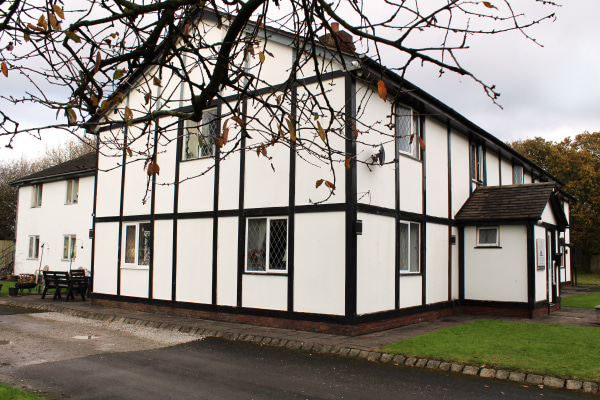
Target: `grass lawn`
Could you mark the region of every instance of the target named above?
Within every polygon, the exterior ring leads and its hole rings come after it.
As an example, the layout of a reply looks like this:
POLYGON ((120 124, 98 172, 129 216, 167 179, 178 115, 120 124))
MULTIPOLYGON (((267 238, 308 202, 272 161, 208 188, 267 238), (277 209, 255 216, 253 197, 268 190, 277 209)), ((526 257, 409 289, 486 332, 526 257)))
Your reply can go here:
POLYGON ((14 287, 14 286, 16 282, 4 281, 0 281, 1 286, 2 284, 2 288, 0 291, 0 296, 8 296, 8 292, 9 292, 8 288, 10 287, 14 287))
POLYGON ((600 305, 600 292, 591 292, 593 293, 577 295, 566 297, 561 299, 561 306, 566 307, 583 308, 594 309, 596 305, 600 305))
POLYGON ((381 349, 388 352, 456 362, 490 366, 491 368, 515 370, 584 380, 600 381, 600 329, 592 327, 579 327, 493 320, 480 320, 474 322, 456 326, 389 345, 381 349))
MULTIPOLYGON (((581 272, 577 273, 577 284, 580 285, 595 285, 600 286, 600 273, 596 272, 597 273, 584 273, 581 272)), ((572 278, 575 279, 575 277, 572 278)))
POLYGON ((44 397, 38 396, 34 394, 18 389, 12 387, 4 384, 0 382, 0 399, 7 400, 32 400, 47 399, 44 397))

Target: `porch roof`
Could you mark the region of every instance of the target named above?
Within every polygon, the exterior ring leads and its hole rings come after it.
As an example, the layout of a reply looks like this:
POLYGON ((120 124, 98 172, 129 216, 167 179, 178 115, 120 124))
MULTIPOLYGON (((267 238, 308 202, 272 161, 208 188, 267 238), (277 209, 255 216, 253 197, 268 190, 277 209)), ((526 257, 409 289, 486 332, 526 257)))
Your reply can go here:
POLYGON ((533 184, 526 184, 499 186, 483 186, 476 189, 455 216, 456 221, 463 225, 490 222, 536 222, 540 220, 547 205, 550 204, 560 226, 566 226, 567 220, 557 201, 551 201, 556 188, 556 183, 535 183, 533 184))
POLYGON ((36 184, 42 182, 48 182, 67 179, 70 179, 78 177, 95 175, 97 161, 96 152, 91 152, 84 155, 29 175, 9 183, 13 186, 20 186, 36 184))

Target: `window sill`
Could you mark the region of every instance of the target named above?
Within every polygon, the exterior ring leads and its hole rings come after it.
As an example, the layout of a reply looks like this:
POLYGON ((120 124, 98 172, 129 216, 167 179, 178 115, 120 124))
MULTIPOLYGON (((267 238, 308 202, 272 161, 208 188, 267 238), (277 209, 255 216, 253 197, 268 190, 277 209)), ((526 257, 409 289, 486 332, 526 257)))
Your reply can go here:
POLYGON ((32 258, 28 257, 27 260, 30 261, 39 261, 39 258, 32 258))
POLYGON ((475 246, 474 249, 502 249, 502 247, 497 245, 494 245, 490 246, 475 246))
POLYGON ((246 275, 251 275, 270 276, 288 276, 288 272, 287 270, 285 271, 278 272, 274 271, 244 271, 245 276, 246 275))
POLYGON ((400 271, 400 275, 403 276, 420 276, 423 274, 419 271, 420 272, 410 272, 400 271))
POLYGON ((136 270, 149 271, 149 266, 128 265, 127 265, 123 265, 119 268, 126 270, 136 270))
POLYGON ((210 155, 212 156, 207 156, 192 158, 182 159, 181 162, 190 162, 202 160, 213 160, 214 162, 214 155, 210 155))

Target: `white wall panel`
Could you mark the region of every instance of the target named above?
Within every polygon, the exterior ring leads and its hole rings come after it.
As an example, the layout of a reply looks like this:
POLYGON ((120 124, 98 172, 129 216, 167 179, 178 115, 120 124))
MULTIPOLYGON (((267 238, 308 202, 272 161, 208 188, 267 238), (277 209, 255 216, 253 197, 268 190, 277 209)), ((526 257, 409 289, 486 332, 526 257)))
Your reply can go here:
POLYGON ((458 212, 470 195, 469 184, 470 186, 469 157, 469 143, 468 138, 461 134, 453 131, 451 138, 451 175, 452 179, 451 183, 452 197, 452 218, 458 212))
POLYGON ((534 226, 534 243, 536 254, 538 250, 537 244, 537 240, 541 238, 543 245, 544 254, 546 254, 546 265, 542 270, 541 266, 539 270, 537 267, 537 257, 536 255, 535 289, 535 302, 546 300, 548 299, 547 274, 547 267, 548 269, 547 260, 548 256, 547 252, 546 229, 540 226, 534 226))
MULTIPOLYGON (((122 152, 104 145, 100 146, 100 156, 98 162, 98 188, 97 186, 98 200, 96 206, 96 217, 113 216, 118 216, 120 211, 121 182, 122 176, 122 152)), ((101 143, 109 138, 110 132, 103 132, 99 134, 101 143)), ((122 144, 122 137, 118 138, 122 144)))
POLYGON ((173 118, 165 118, 160 120, 160 125, 169 128, 162 134, 167 135, 167 138, 160 136, 158 142, 157 162, 160 168, 160 173, 156 176, 155 199, 155 213, 172 213, 174 210, 174 190, 175 172, 177 156, 177 141, 175 140, 177 135, 177 120, 173 118))
POLYGON ((153 233, 154 241, 153 266, 153 299, 171 300, 172 284, 173 248, 173 220, 157 220, 154 224, 154 229, 153 233))
POLYGON ((183 219, 178 221, 177 226, 177 254, 176 297, 177 301, 197 303, 211 303, 212 299, 212 255, 213 223, 212 219, 183 219))
POLYGON ((426 149, 424 153, 426 161, 426 214, 444 218, 448 218, 448 152, 447 127, 432 118, 427 118, 425 124, 425 131, 426 149))
POLYGON ((95 253, 93 281, 93 289, 95 293, 110 294, 117 294, 117 273, 118 275, 117 265, 119 257, 118 250, 119 222, 113 223, 98 223, 95 227, 95 243, 96 249, 95 253))
POLYGON ((512 185, 513 183, 513 172, 512 161, 504 158, 502 160, 501 166, 501 170, 502 180, 501 185, 512 185))
POLYGON ((417 213, 423 213, 423 186, 422 171, 423 165, 421 162, 405 156, 398 156, 399 160, 400 178, 400 210, 417 213))
POLYGON ((297 214, 295 221, 295 245, 294 300, 294 311, 326 314, 343 315, 345 311, 345 234, 344 236, 345 213, 318 213, 316 214, 297 214))
POLYGON ((426 300, 428 304, 446 301, 448 300, 448 240, 448 226, 434 224, 428 223, 426 229, 426 272, 427 276, 426 287, 426 300))
POLYGON ((266 275, 255 275, 245 274, 243 277, 242 286, 243 290, 242 297, 242 307, 287 311, 287 292, 288 276, 266 275))
POLYGON ((405 308, 422 305, 422 275, 401 275, 399 279, 400 279, 400 308, 405 308))
POLYGON ((394 309, 395 305, 395 218, 371 215, 359 213, 357 218, 363 221, 363 235, 357 236, 357 314, 364 314, 394 309))
POLYGON ((488 149, 486 152, 486 172, 487 186, 500 186, 499 165, 499 161, 497 153, 495 153, 488 149))
POLYGON ((121 268, 121 290, 120 295, 125 296, 143 298, 148 298, 149 280, 149 269, 139 269, 121 268))
POLYGON ((209 211, 213 211, 214 189, 214 158, 204 158, 180 162, 179 206, 178 211, 182 213, 186 212, 209 211))
POLYGON ((237 301, 238 251, 238 243, 237 239, 238 233, 238 222, 237 218, 220 218, 218 234, 219 239, 218 254, 217 289, 217 305, 236 306, 237 301))

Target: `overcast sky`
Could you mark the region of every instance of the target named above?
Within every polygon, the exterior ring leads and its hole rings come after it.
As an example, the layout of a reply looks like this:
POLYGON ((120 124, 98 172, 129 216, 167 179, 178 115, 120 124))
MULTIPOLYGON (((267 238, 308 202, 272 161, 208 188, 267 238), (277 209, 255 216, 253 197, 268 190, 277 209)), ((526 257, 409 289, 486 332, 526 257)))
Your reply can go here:
MULTIPOLYGON (((541 16, 540 12, 556 14, 556 21, 545 21, 527 31, 544 47, 538 46, 517 33, 471 38, 469 43, 471 48, 460 54, 463 65, 488 84, 495 84, 501 95, 499 99, 502 109, 492 103, 480 86, 469 79, 448 73, 438 78, 437 68, 414 66, 409 70, 408 79, 484 129, 504 141, 532 138, 538 136, 555 141, 587 131, 600 131, 600 25, 597 20, 600 15, 600 0, 559 0, 563 7, 545 8, 536 7, 534 1, 516 0, 513 4, 532 18, 541 16)), ((6 140, 0 139, 0 159, 19 158, 23 153, 31 160, 42 152, 45 144, 53 146, 69 139, 62 132, 47 132, 42 135, 43 141, 24 136, 18 137, 13 144, 14 150, 5 149, 6 140)), ((32 106, 28 109, 28 118, 39 122, 45 120, 54 123, 56 114, 32 106)), ((393 66, 395 61, 392 56, 384 60, 385 65, 393 66)))

